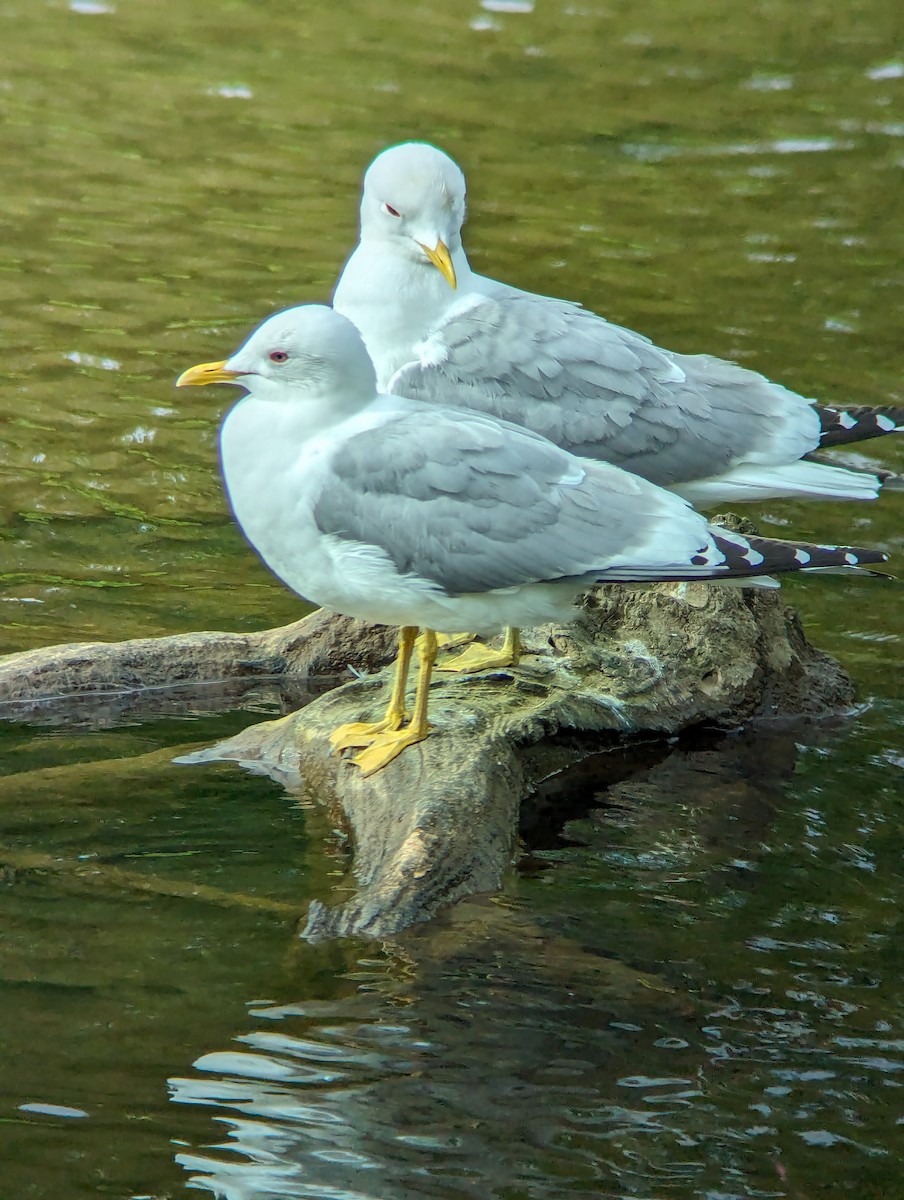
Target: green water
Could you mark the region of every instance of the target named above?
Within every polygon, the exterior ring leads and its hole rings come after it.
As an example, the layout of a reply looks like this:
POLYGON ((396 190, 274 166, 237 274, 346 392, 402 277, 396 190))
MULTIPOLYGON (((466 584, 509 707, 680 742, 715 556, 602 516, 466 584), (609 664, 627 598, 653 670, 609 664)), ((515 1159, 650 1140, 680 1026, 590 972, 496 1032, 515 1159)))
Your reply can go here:
MULTIPOLYGON (((0 876, 0 1197, 173 1197, 194 1186, 224 1197, 528 1197, 904 1196, 901 1167, 904 1068, 899 913, 904 766, 901 591, 896 585, 820 578, 787 585, 814 641, 842 657, 870 706, 853 719, 827 728, 767 729, 716 745, 688 744, 610 792, 583 776, 577 789, 604 802, 559 839, 546 836, 497 901, 473 902, 435 928, 386 947, 300 944, 293 930, 310 897, 339 900, 347 887, 345 848, 320 810, 295 807, 272 783, 227 768, 181 769, 170 758, 273 711, 280 699, 257 692, 232 715, 191 715, 204 701, 107 728, 6 726, 0 734, 3 862, 0 876)), ((3 384, 0 435, 0 653, 66 641, 277 625, 298 615, 298 603, 259 567, 228 519, 216 471, 216 424, 230 393, 173 389, 185 366, 226 355, 266 313, 296 301, 325 299, 353 240, 360 172, 382 145, 423 136, 454 154, 471 179, 468 243, 476 270, 584 302, 676 349, 724 354, 822 399, 902 403, 904 48, 898 0, 623 3, 537 3, 536 11, 495 12, 499 5, 113 0, 100 4, 4 0, 0 99, 3 384)), ((901 492, 870 506, 771 504, 753 515, 765 531, 883 545, 903 571, 901 492)), ((884 439, 861 450, 884 467, 904 471, 904 439, 884 439)))

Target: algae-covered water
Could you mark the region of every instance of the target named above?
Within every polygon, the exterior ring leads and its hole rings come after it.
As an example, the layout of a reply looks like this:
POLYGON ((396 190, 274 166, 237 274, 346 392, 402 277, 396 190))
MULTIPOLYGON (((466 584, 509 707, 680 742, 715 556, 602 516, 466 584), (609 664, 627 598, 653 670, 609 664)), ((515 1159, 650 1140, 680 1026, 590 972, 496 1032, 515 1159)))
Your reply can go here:
MULTIPOLYGON (((474 900, 436 925, 387 946, 300 943, 294 925, 310 897, 339 900, 349 885, 345 847, 319 808, 297 807, 273 784, 227 767, 180 769, 171 758, 273 711, 281 701, 260 689, 230 715, 161 706, 117 724, 0 727, 0 1197, 175 1197, 194 1187, 222 1197, 439 1198, 902 1196, 904 1037, 900 914, 904 733, 902 590, 895 583, 819 578, 786 585, 814 641, 842 657, 865 705, 847 721, 686 740, 619 785, 587 771, 575 783, 581 815, 566 831, 531 831, 533 850, 496 900, 474 900)), ((229 521, 216 472, 216 424, 231 393, 172 388, 185 366, 224 356, 275 307, 327 297, 353 240, 360 172, 382 146, 413 136, 435 141, 461 161, 470 179, 469 245, 475 267, 529 288, 575 298, 673 348, 726 355, 825 400, 902 403, 904 34, 898 0, 602 3, 308 3, 190 0, 4 1, 0 97, 2 360, 0 461, 0 650, 208 628, 257 629, 294 619, 300 605, 259 566, 229 521)), ((890 492, 874 506, 773 503, 751 514, 764 531, 884 546, 901 573, 904 495, 890 492)), ((904 471, 904 440, 884 439, 854 455, 904 471)))

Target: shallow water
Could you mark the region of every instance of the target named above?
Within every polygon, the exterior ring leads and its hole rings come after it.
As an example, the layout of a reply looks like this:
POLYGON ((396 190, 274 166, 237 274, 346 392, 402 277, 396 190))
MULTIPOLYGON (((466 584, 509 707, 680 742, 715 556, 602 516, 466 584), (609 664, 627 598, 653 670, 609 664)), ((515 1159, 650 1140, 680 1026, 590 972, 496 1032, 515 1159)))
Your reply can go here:
MULTIPOLYGON (((479 901, 391 946, 308 946, 294 938, 296 913, 347 888, 345 849, 320 810, 294 807, 273 784, 222 767, 191 770, 170 764, 179 749, 218 738, 281 703, 261 688, 227 716, 119 713, 113 728, 6 726, 0 734, 3 809, 0 971, 0 1196, 166 1196, 195 1187, 223 1196, 444 1197, 897 1195, 904 1071, 899 918, 904 636, 899 586, 821 578, 787 585, 814 641, 840 655, 871 705, 848 723, 689 744, 612 790, 582 775, 576 790, 606 802, 559 837, 545 834, 497 901, 479 901)), ((224 355, 274 307, 326 297, 353 237, 359 173, 381 146, 415 135, 436 141, 459 159, 471 178, 469 242, 475 267, 537 290, 575 297, 679 350, 722 353, 823 399, 900 402, 904 60, 898 3, 702 3, 484 5, 175 3, 6 3, 0 88, 5 376, 0 462, 0 649, 208 628, 253 629, 293 619, 300 607, 255 561, 228 520, 217 476, 215 427, 230 393, 173 390, 183 367, 224 355)), ((765 531, 883 545, 900 574, 904 497, 890 493, 874 506, 772 504, 754 515, 765 531)), ((904 471, 904 446, 886 438, 861 453, 904 471)))

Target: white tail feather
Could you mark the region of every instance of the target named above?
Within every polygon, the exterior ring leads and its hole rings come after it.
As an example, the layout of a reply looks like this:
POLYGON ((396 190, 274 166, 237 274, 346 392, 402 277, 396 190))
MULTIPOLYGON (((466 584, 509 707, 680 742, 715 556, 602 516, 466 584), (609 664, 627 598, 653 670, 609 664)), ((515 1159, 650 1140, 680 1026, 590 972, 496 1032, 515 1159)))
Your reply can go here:
POLYGON ((766 589, 777 589, 781 587, 781 581, 770 576, 764 575, 750 577, 710 580, 706 581, 720 588, 727 587, 754 587, 766 589))
POLYGON ((877 475, 822 463, 801 460, 777 466, 745 464, 721 475, 673 485, 670 490, 680 495, 698 508, 707 508, 718 504, 786 497, 817 498, 836 500, 869 500, 877 498, 881 483, 877 475))

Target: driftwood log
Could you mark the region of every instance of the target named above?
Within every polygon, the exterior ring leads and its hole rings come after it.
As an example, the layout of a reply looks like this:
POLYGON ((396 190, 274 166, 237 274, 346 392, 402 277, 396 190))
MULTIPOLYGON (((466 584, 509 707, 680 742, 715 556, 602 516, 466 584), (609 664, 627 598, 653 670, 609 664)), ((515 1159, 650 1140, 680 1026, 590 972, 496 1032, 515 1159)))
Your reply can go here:
POLYGON ((466 676, 437 672, 430 696, 435 733, 366 780, 346 756, 331 755, 327 735, 342 722, 378 719, 386 703, 393 632, 320 612, 284 629, 253 635, 203 633, 130 642, 49 648, 0 659, 0 715, 66 720, 72 699, 110 705, 113 720, 123 696, 162 696, 172 687, 202 690, 208 710, 215 685, 229 704, 250 680, 301 678, 304 707, 280 719, 253 725, 232 738, 181 757, 186 764, 233 759, 270 775, 295 794, 330 806, 351 837, 357 891, 334 908, 315 902, 309 911, 304 934, 313 939, 344 935, 384 937, 425 919, 470 893, 495 891, 515 852, 522 801, 549 791, 548 781, 590 753, 620 755, 643 740, 663 742, 691 726, 735 727, 753 718, 832 714, 850 705, 854 689, 839 665, 807 642, 796 614, 784 604, 780 591, 675 583, 650 587, 610 587, 593 593, 575 624, 525 631, 526 657, 519 668, 492 675, 466 676), (317 694, 303 681, 349 668, 379 672, 317 694))
POLYGON ((0 718, 66 725, 116 723, 125 716, 151 717, 173 709, 184 709, 193 703, 207 711, 225 710, 236 705, 250 689, 276 683, 296 707, 323 688, 312 681, 335 681, 349 666, 358 671, 374 671, 392 660, 395 650, 395 631, 382 626, 371 626, 320 609, 289 626, 254 633, 200 632, 111 643, 99 642, 52 646, 0 657, 0 718))

